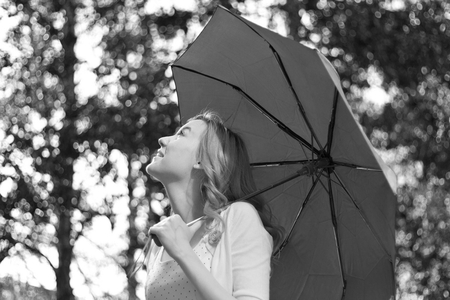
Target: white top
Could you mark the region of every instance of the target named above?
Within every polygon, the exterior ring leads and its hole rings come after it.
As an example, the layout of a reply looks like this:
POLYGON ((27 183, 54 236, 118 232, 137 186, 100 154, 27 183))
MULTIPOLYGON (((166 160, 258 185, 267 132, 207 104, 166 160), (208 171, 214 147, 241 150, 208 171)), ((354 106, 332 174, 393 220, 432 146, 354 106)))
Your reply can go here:
MULTIPOLYGON (((218 244, 214 247, 207 243, 205 244, 208 250, 212 253, 211 267, 210 272, 219 283, 232 295, 239 300, 269 300, 270 266, 273 244, 271 235, 266 231, 256 210, 251 204, 244 202, 238 202, 232 204, 220 214, 226 224, 221 238, 218 244)), ((149 255, 149 262, 156 255, 159 248, 152 243, 149 255)), ((147 268, 151 269, 151 264, 147 264, 147 268)), ((147 296, 147 300, 154 299, 147 296)))
MULTIPOLYGON (((190 282, 177 262, 172 259, 166 261, 162 261, 162 254, 164 251, 164 247, 158 247, 159 249, 157 253, 149 262, 150 269, 148 269, 146 287, 146 299, 163 300, 177 300, 181 299, 186 300, 195 300, 201 298, 194 285, 190 282)), ((209 270, 211 269, 212 254, 206 246, 207 240, 207 236, 205 236, 193 249, 205 267, 209 270)))

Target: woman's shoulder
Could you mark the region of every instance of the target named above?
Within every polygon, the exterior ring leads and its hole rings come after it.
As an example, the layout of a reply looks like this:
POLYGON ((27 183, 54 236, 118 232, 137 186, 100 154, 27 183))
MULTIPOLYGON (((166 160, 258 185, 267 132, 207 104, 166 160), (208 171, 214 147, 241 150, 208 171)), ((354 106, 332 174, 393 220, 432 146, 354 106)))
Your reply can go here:
POLYGON ((222 212, 222 216, 228 219, 248 221, 250 222, 255 221, 255 220, 260 221, 259 215, 255 207, 251 204, 247 202, 243 201, 238 201, 231 204, 230 204, 228 208, 222 212))
POLYGON ((256 241, 255 237, 259 237, 265 239, 271 243, 272 239, 270 235, 266 230, 256 208, 251 203, 240 201, 231 204, 222 215, 225 225, 225 231, 235 240, 242 238, 248 242, 249 238, 256 241))
POLYGON ((252 204, 245 201, 237 201, 230 204, 225 211, 225 212, 232 213, 257 213, 256 209, 252 204))

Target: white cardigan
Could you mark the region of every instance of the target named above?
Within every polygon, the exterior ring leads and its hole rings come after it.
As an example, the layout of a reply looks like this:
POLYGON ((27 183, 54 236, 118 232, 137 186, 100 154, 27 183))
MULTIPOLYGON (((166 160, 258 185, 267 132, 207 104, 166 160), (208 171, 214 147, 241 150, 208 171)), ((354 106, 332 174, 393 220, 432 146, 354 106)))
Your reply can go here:
MULTIPOLYGON (((257 211, 251 204, 244 202, 237 202, 232 204, 220 214, 224 221, 225 225, 222 236, 215 249, 211 249, 213 256, 211 264, 211 272, 215 279, 232 295, 239 300, 269 300, 270 269, 273 244, 272 237, 265 229, 257 211)), ((149 256, 155 255, 159 248, 152 243, 149 256)), ((213 247, 208 244, 207 247, 213 247)))
POLYGON ((211 272, 217 281, 236 298, 240 300, 253 299, 259 299, 264 300, 269 299, 270 268, 273 245, 272 238, 263 226, 262 222, 256 210, 251 204, 244 202, 236 202, 221 213, 225 226, 221 239, 217 245, 212 261, 211 272))

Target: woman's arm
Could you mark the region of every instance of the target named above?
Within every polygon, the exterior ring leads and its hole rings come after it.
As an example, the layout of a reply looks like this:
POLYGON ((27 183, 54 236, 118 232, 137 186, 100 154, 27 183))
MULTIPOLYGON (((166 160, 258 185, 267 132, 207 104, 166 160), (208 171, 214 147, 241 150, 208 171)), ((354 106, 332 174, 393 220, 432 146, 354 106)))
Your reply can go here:
POLYGON ((266 231, 256 210, 251 204, 244 202, 239 202, 232 205, 232 209, 229 214, 226 232, 229 236, 229 242, 230 246, 226 250, 230 252, 231 257, 232 283, 233 294, 236 299, 269 299, 270 271, 273 244, 271 235, 266 231))

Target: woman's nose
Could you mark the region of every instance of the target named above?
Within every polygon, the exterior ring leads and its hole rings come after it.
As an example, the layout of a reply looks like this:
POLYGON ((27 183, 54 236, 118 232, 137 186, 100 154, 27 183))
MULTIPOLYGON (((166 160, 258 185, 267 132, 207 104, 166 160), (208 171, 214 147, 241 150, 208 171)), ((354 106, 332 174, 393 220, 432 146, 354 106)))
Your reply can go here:
POLYGON ((162 137, 158 139, 158 142, 161 147, 165 147, 168 143, 170 139, 170 137, 168 136, 164 136, 166 137, 162 137))

